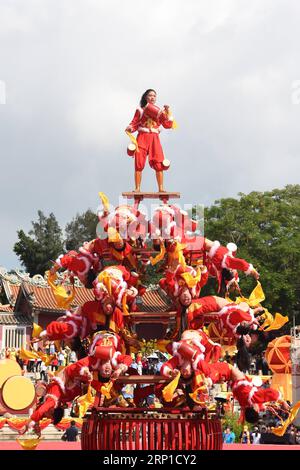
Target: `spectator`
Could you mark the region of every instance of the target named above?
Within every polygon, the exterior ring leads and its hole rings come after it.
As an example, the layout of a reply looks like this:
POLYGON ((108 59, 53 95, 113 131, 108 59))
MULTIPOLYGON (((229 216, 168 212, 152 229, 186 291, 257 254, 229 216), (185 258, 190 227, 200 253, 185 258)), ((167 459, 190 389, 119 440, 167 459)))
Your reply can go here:
POLYGON ((143 375, 148 375, 149 364, 147 359, 145 356, 142 360, 142 371, 143 375))
POLYGON ((75 363, 77 360, 76 352, 75 351, 71 351, 70 353, 69 360, 70 363, 75 363))
POLYGON ((295 439, 295 443, 299 445, 300 443, 300 431, 299 428, 296 432, 295 439))
POLYGON ((223 442, 227 444, 230 444, 235 442, 235 433, 232 431, 231 431, 230 427, 227 427, 223 433, 223 442))
POLYGON ((73 441, 73 442, 78 440, 78 429, 76 428, 76 424, 74 420, 73 419, 70 423, 70 427, 66 429, 66 430, 63 436, 62 437, 63 440, 71 442, 73 441))
POLYGON ((250 435, 247 424, 245 425, 242 432, 240 436, 240 442, 243 444, 250 444, 250 435))
POLYGON ((53 359, 51 361, 51 371, 57 371, 58 369, 58 360, 56 354, 55 354, 53 359))
POLYGON ((48 376, 47 374, 48 368, 44 362, 42 360, 40 367, 40 377, 42 381, 43 379, 46 383, 48 380, 48 376))
POLYGON ((58 353, 58 365, 59 367, 65 365, 65 356, 62 350, 58 353))
POLYGON ((289 431, 289 438, 288 440, 290 445, 295 445, 296 443, 296 436, 295 427, 293 426, 292 425, 289 431))
POLYGON ((251 434, 251 440, 252 444, 260 444, 261 435, 257 426, 256 426, 251 434))
POLYGON ((50 355, 54 355, 56 352, 55 346, 54 342, 51 342, 49 347, 49 351, 50 355))

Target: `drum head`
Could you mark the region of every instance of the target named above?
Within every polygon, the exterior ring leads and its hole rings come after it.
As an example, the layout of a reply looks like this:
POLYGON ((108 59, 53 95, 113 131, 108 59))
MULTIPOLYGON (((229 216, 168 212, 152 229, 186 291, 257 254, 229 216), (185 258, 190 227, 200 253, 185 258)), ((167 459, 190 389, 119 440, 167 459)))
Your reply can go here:
POLYGON ((30 379, 26 377, 22 376, 12 376, 6 380, 2 388, 2 399, 5 405, 9 408, 17 411, 25 409, 29 407, 33 402, 35 398, 35 391, 34 386, 30 379))
POLYGON ((162 163, 164 168, 169 168, 170 166, 170 160, 166 159, 164 159, 162 163))
POLYGON ((128 150, 132 152, 135 152, 136 148, 136 145, 133 143, 129 143, 127 147, 128 150))
POLYGON ((18 363, 14 360, 10 359, 1 359, 0 362, 0 388, 1 388, 3 384, 9 377, 19 375, 21 376, 21 368, 18 363))

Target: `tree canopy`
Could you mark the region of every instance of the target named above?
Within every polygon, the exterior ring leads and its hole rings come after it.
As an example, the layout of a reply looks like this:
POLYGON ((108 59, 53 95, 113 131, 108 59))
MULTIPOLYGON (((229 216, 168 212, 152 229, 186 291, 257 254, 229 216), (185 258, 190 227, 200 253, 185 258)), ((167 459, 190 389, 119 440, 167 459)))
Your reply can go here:
POLYGON ((98 221, 98 216, 89 209, 82 214, 77 214, 70 223, 67 224, 65 229, 66 235, 66 250, 77 250, 85 241, 89 241, 96 238, 96 229, 98 221))
POLYGON ((63 246, 62 231, 53 213, 51 213, 47 218, 42 211, 38 211, 38 220, 35 222, 32 221, 32 230, 30 230, 28 234, 25 234, 23 230, 18 230, 18 241, 14 246, 14 251, 19 257, 27 272, 32 276, 36 274, 44 275, 45 271, 51 267, 51 260, 55 260, 59 254, 63 253, 63 246))

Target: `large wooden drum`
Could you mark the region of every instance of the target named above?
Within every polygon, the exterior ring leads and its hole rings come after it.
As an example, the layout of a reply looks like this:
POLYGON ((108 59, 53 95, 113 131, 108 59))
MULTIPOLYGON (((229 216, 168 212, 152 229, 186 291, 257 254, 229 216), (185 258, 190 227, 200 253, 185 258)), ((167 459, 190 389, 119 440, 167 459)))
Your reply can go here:
POLYGON ((198 412, 188 412, 180 410, 170 410, 128 409, 109 409, 94 410, 86 419, 83 425, 81 436, 82 450, 222 450, 222 435, 221 420, 215 416, 204 417, 198 412))

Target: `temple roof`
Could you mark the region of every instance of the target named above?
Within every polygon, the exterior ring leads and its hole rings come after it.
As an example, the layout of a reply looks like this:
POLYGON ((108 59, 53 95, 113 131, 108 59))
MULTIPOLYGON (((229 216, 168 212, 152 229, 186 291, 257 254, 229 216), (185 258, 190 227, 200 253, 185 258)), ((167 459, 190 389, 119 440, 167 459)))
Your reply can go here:
POLYGON ((0 325, 15 325, 28 326, 32 326, 32 321, 31 319, 24 315, 18 315, 14 314, 2 313, 0 311, 0 325))

